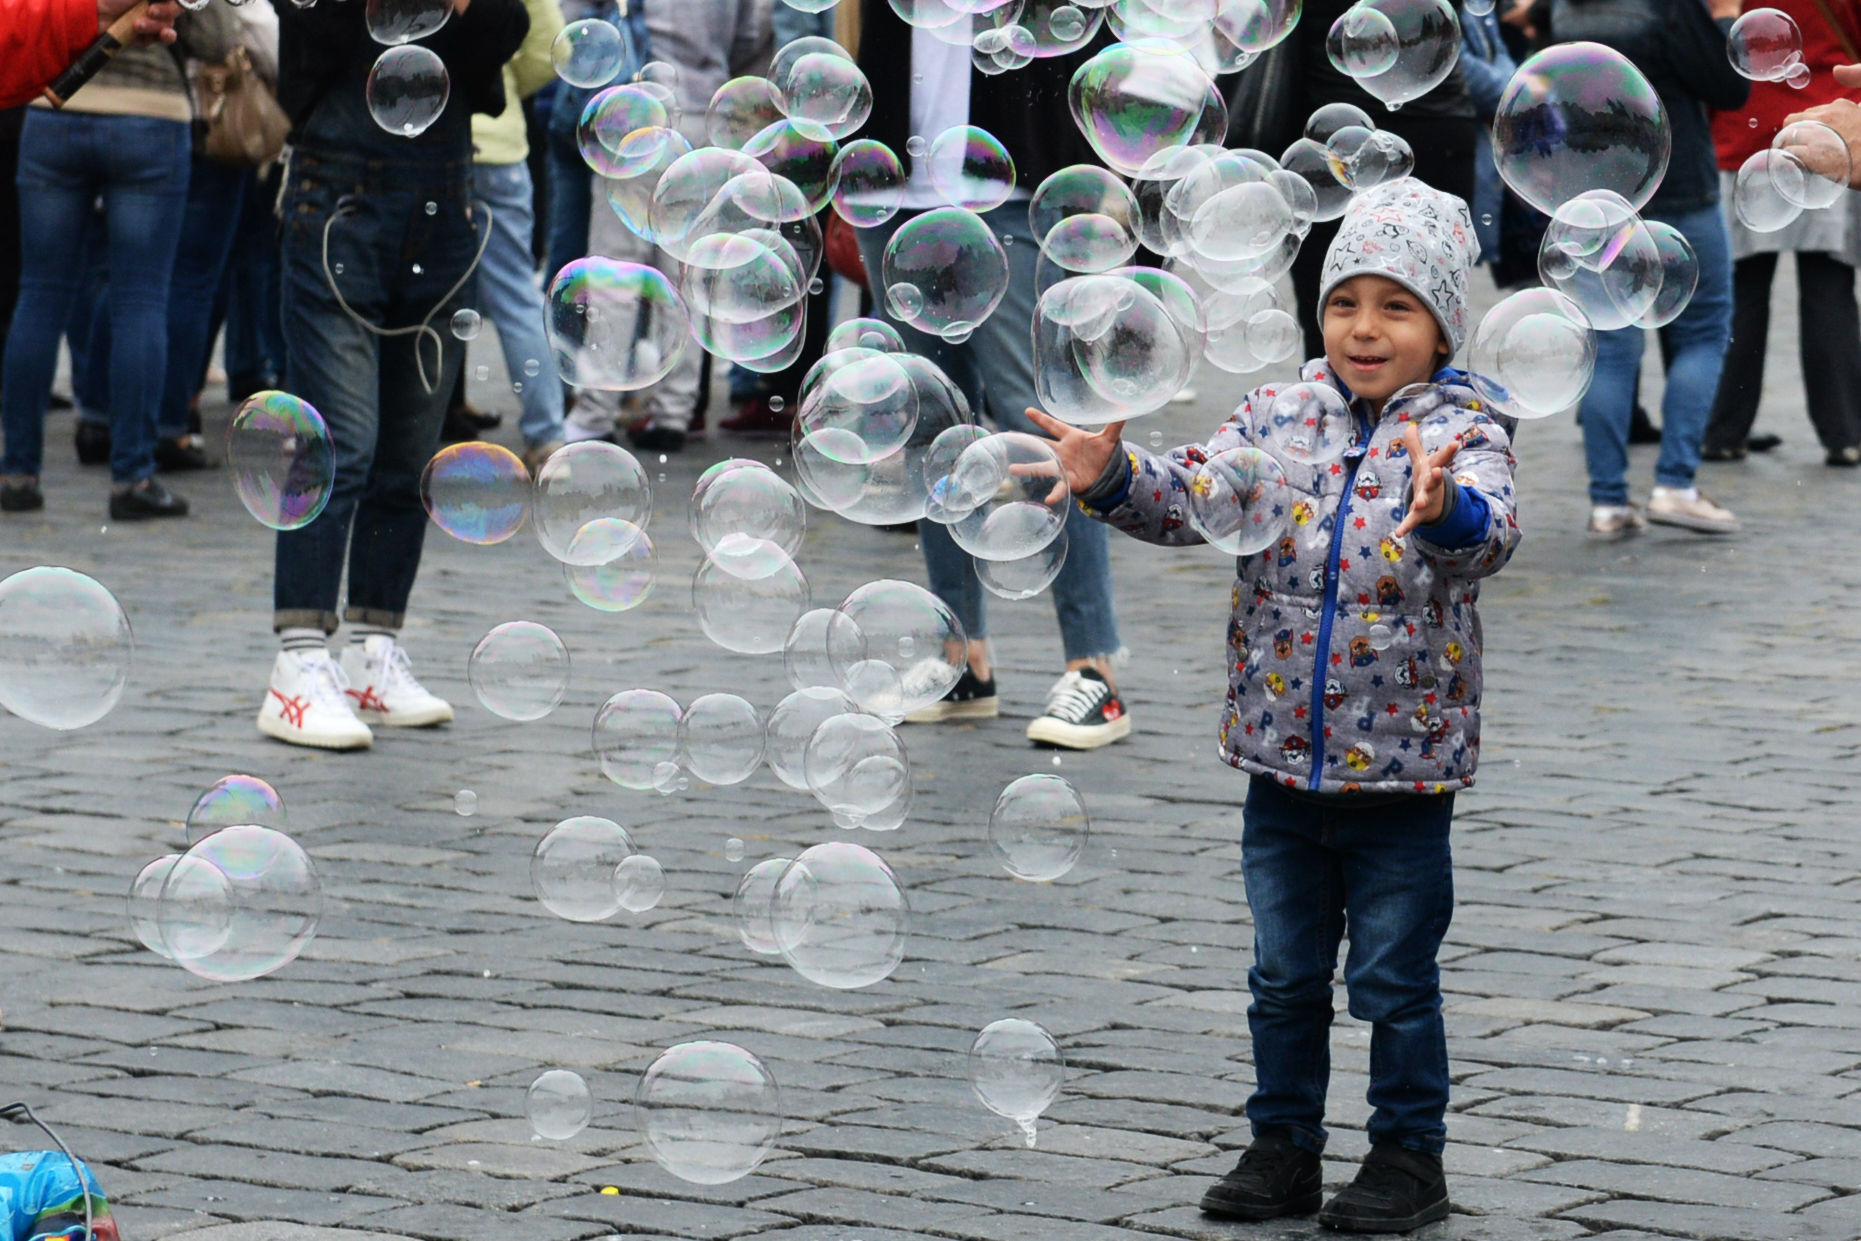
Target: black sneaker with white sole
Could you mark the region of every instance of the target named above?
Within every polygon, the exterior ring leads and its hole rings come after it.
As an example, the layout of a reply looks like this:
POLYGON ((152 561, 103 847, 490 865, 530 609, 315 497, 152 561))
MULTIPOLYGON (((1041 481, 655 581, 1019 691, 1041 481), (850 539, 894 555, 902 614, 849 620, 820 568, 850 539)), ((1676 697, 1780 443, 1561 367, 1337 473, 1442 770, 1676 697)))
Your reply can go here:
POLYGON ((1051 690, 1045 710, 1027 726, 1026 735, 1030 740, 1043 745, 1079 750, 1094 749, 1127 737, 1131 730, 1131 721, 1118 694, 1100 673, 1090 667, 1066 672, 1051 690))
POLYGON ((906 716, 905 721, 911 723, 936 723, 963 720, 995 718, 999 715, 999 702, 994 677, 982 681, 966 668, 958 681, 944 698, 906 716))

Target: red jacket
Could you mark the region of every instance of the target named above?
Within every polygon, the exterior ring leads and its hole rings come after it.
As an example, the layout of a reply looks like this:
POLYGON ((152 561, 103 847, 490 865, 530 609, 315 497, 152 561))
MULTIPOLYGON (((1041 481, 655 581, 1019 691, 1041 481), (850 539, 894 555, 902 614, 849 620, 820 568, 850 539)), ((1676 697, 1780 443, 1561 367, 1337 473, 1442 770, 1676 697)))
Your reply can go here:
MULTIPOLYGON (((1765 5, 1785 12, 1798 24, 1803 36, 1803 58, 1813 74, 1805 89, 1796 90, 1781 82, 1753 82, 1746 107, 1740 111, 1714 113, 1713 134, 1719 169, 1735 172, 1751 154, 1768 147, 1788 115, 1844 97, 1861 100, 1861 92, 1838 88, 1829 70, 1835 65, 1861 62, 1861 57, 1847 49, 1815 0, 1764 0, 1765 5)), ((1821 0, 1847 29, 1850 41, 1861 41, 1861 3, 1856 0, 1821 0)))
POLYGON ((44 87, 77 58, 99 33, 96 0, 0 0, 0 108, 15 107, 38 97, 44 87))

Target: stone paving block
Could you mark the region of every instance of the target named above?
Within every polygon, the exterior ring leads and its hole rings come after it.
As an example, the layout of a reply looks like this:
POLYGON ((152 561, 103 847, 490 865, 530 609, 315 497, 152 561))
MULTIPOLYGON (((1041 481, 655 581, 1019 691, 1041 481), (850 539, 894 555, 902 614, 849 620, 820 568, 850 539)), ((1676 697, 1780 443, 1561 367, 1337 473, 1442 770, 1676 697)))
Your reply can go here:
MULTIPOLYGON (((388 1174, 407 1175, 375 1161, 327 1157, 217 1145, 187 1144, 138 1160, 137 1167, 145 1171, 171 1173, 194 1178, 227 1178, 280 1188, 332 1192, 360 1189, 388 1174)), ((365 1192, 382 1192, 372 1187, 365 1192)))
POLYGON ((1158 1176, 1158 1169, 1152 1166, 1111 1160, 1082 1158, 1026 1149, 1005 1143, 982 1150, 967 1150, 918 1161, 920 1166, 953 1175, 975 1178, 998 1178, 1039 1180, 1054 1183, 1074 1183, 1106 1188, 1158 1176))
POLYGON ((1601 1159, 1613 1162, 1655 1164, 1747 1176, 1797 1161, 1785 1153, 1738 1142, 1735 1135, 1718 1141, 1698 1141, 1664 1135, 1638 1124, 1636 1131, 1625 1131, 1622 1126, 1589 1128, 1577 1127, 1552 1130, 1513 1140, 1513 1147, 1571 1159, 1601 1159))
POLYGON ((1495 1017, 1523 1022, 1545 1022, 1580 1028, 1599 1028, 1617 1025, 1651 1016, 1649 1012, 1623 1007, 1572 1000, 1536 999, 1493 997, 1484 999, 1461 1001, 1451 1004, 1450 1010, 1458 1014, 1495 1017))
POLYGON ((283 1220, 261 1220, 235 1223, 216 1223, 203 1226, 198 1232, 197 1241, 407 1241, 402 1237, 377 1231, 362 1231, 344 1228, 315 1226, 283 1220))
POLYGON ((277 1119, 235 1119, 232 1123, 203 1127, 192 1134, 193 1140, 272 1150, 368 1159, 378 1159, 435 1144, 433 1139, 351 1125, 277 1119))
POLYGON ((1468 1175, 1450 1175, 1449 1194, 1456 1211, 1475 1215, 1508 1218, 1549 1217, 1577 1205, 1602 1200, 1606 1194, 1586 1188, 1532 1182, 1516 1178, 1499 1178, 1468 1175))
POLYGON ((1114 1224, 1131 1216, 1198 1199, 1207 1185, 1203 1178, 1170 1177, 1132 1183, 1117 1191, 1098 1190, 1084 1185, 1056 1185, 1034 1181, 1001 1179, 963 1180, 954 1178, 925 1195, 939 1200, 969 1203, 1014 1214, 1046 1216, 1100 1224, 1114 1224))
POLYGON ((559 1196, 612 1190, 622 1195, 740 1205, 808 1188, 810 1184, 836 1183, 857 1184, 861 1182, 834 1178, 825 1170, 845 1167, 864 1170, 863 1175, 883 1192, 905 1192, 885 1189, 887 1179, 914 1178, 933 1184, 945 1179, 897 1166, 846 1161, 776 1158, 764 1163, 764 1170, 719 1185, 700 1184, 679 1179, 648 1159, 626 1164, 610 1164, 575 1174, 569 1184, 552 1184, 559 1196), (801 1175, 796 1166, 804 1164, 819 1171, 813 1175, 801 1175), (780 1167, 781 1175, 769 1175, 766 1169, 780 1167))
POLYGON ((1682 1103, 1714 1093, 1709 1087, 1612 1073, 1590 1073, 1542 1068, 1497 1069, 1469 1079, 1467 1084, 1476 1088, 1522 1094, 1560 1094, 1581 1098, 1665 1105, 1682 1103))
POLYGON ((1706 1241, 1847 1241, 1854 1236, 1853 1230, 1842 1224, 1827 1224, 1800 1216, 1730 1207, 1643 1201, 1625 1198, 1576 1208, 1566 1213, 1566 1217, 1597 1230, 1617 1229, 1653 1231, 1665 1236, 1683 1236, 1706 1241))
POLYGON ((606 1230, 598 1223, 544 1216, 529 1212, 518 1215, 503 1211, 486 1210, 448 1203, 426 1203, 397 1207, 360 1220, 362 1226, 375 1230, 398 1233, 425 1241, 506 1241, 515 1234, 544 1241, 571 1241, 600 1235, 606 1230))
POLYGON ((193 1211, 187 1211, 126 1203, 120 1206, 112 1203, 112 1213, 117 1222, 119 1234, 150 1241, 158 1241, 162 1238, 205 1229, 212 1225, 225 1223, 224 1218, 193 1211))
POLYGON ((581 1194, 573 1198, 548 1203, 519 1217, 522 1227, 534 1218, 567 1222, 584 1220, 621 1233, 643 1232, 696 1238, 733 1237, 762 1231, 792 1223, 794 1218, 762 1210, 714 1204, 673 1201, 626 1195, 581 1194))
POLYGON ((808 1189, 757 1201, 756 1209, 784 1215, 807 1223, 869 1223, 893 1229, 915 1228, 936 1232, 947 1232, 960 1221, 991 1214, 987 1207, 968 1203, 909 1198, 841 1186, 808 1189))
POLYGON ((1840 1194, 1849 1195, 1861 1193, 1861 1159, 1845 1158, 1811 1158, 1796 1161, 1772 1168, 1758 1174, 1765 1179, 1785 1180, 1821 1186, 1840 1194))
POLYGON ((1795 1122, 1781 1122, 1750 1126, 1727 1136, 1726 1142, 1747 1143, 1788 1151, 1807 1156, 1861 1158, 1861 1130, 1830 1125, 1795 1122))
POLYGON ((331 1225, 351 1222, 361 1216, 399 1205, 393 1199, 353 1194, 303 1191, 222 1180, 199 1180, 135 1196, 136 1204, 208 1213, 237 1220, 282 1219, 313 1225, 331 1225))
POLYGON ((1818 1188, 1682 1168, 1655 1168, 1650 1166, 1607 1163, 1597 1160, 1567 1160, 1521 1174, 1522 1179, 1536 1183, 1568 1185, 1616 1194, 1628 1194, 1667 1202, 1700 1204, 1785 1213, 1828 1195, 1818 1188))

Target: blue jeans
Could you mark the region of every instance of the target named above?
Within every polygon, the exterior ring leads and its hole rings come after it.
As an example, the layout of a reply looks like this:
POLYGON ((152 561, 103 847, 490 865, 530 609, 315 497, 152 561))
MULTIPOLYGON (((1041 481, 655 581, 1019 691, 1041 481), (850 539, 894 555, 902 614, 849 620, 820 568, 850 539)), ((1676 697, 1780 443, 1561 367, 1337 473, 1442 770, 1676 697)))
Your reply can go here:
POLYGON ((279 377, 284 373, 285 356, 280 319, 280 267, 278 223, 272 212, 277 185, 270 176, 263 181, 251 180, 245 193, 237 232, 222 280, 225 332, 224 346, 225 368, 230 376, 245 378, 279 377))
MULTIPOLYGON (((1645 212, 1644 218, 1661 220, 1682 232, 1697 253, 1699 282, 1687 309, 1661 331, 1668 358, 1662 408, 1662 443, 1655 474, 1656 484, 1674 488, 1692 488, 1729 341, 1732 315, 1732 273, 1728 232, 1719 205, 1678 213, 1645 212)), ((1636 388, 1646 341, 1643 329, 1633 327, 1599 332, 1594 381, 1580 405, 1592 504, 1618 506, 1628 504, 1628 436, 1636 388)))
POLYGON ((23 246, 21 290, 5 352, 3 407, 6 444, 0 472, 16 476, 42 473, 43 424, 56 363, 58 342, 77 298, 84 265, 84 238, 94 202, 101 194, 106 212, 112 341, 109 357, 113 481, 130 484, 152 476, 156 421, 167 354, 167 292, 186 201, 190 156, 189 126, 178 122, 131 116, 65 113, 34 108, 24 121, 18 175, 23 246))
POLYGON ((588 254, 590 219, 593 202, 592 172, 574 142, 572 129, 565 140, 552 125, 547 138, 548 203, 549 223, 545 267, 547 278, 552 281, 562 267, 588 254))
POLYGON ((1357 807, 1347 796, 1299 796, 1258 775, 1251 780, 1243 815, 1242 861, 1246 893, 1255 923, 1255 963, 1248 973, 1256 1088, 1246 1107, 1253 1131, 1288 1130, 1297 1145, 1320 1152, 1326 1140, 1323 1118, 1330 1066, 1329 1041, 1333 1021, 1332 984, 1341 936, 1349 924, 1350 950, 1344 967, 1350 1014, 1371 1024, 1368 1139, 1439 1155, 1444 1146, 1449 1077, 1436 954, 1452 917, 1454 902, 1449 834, 1454 795, 1413 795, 1357 807))
POLYGON ((326 509, 306 527, 277 535, 274 627, 318 627, 335 632, 346 557, 348 620, 399 627, 418 569, 427 521, 419 490, 420 475, 435 451, 464 346, 449 334, 450 315, 473 300, 471 279, 449 299, 448 292, 467 273, 477 249, 476 229, 470 216, 471 165, 462 161, 392 163, 299 148, 293 155, 283 202, 283 324, 288 356, 287 388, 322 413, 332 438, 335 481, 326 509), (332 278, 348 306, 367 323, 390 330, 428 322, 439 335, 439 357, 426 333, 380 336, 355 321, 336 300, 332 278), (327 234, 330 267, 325 271, 321 251, 327 234))
MULTIPOLYGON (((531 245, 535 222, 530 171, 525 163, 474 166, 475 194, 491 208, 490 232, 477 275, 478 308, 495 323, 511 380, 522 385, 520 430, 526 445, 538 445, 563 439, 564 398, 544 329, 545 305, 537 284, 531 245), (535 361, 541 368, 536 376, 527 375, 526 362, 535 361)), ((486 223, 481 215, 479 222, 481 235, 486 223)))
MULTIPOLYGON (((1001 303, 964 344, 953 345, 892 319, 881 288, 874 288, 874 313, 895 324, 910 350, 935 361, 964 392, 979 415, 985 409, 1000 429, 1043 435, 1025 416, 1024 409, 1038 406, 1033 370, 1031 324, 1036 308, 1035 270, 1040 251, 1032 235, 1025 201, 1013 201, 982 215, 998 238, 1013 237, 1006 249, 1010 268, 1010 285, 1001 303)), ((1065 530, 1069 544, 1066 562, 1051 587, 1066 660, 1108 657, 1121 649, 1111 585, 1108 528, 1070 505, 1065 530)), ((986 593, 974 573, 972 558, 954 542, 944 525, 925 520, 917 524, 931 590, 954 610, 972 640, 987 636, 986 593)), ((870 278, 877 287, 883 253, 894 232, 919 212, 907 211, 876 227, 857 232, 862 256, 870 278)))
POLYGON ((251 171, 203 159, 193 160, 185 214, 169 288, 168 307, 168 364, 158 421, 158 433, 162 438, 173 439, 188 434, 190 405, 201 383, 210 350, 214 298, 239 225, 240 210, 251 171))

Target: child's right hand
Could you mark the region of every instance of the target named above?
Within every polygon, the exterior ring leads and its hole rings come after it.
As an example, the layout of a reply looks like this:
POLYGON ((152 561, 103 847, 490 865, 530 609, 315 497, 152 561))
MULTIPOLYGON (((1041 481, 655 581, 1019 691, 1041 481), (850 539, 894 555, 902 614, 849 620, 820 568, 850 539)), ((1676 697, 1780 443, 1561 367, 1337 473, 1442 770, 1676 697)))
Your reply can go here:
POLYGON ((1075 495, 1086 491, 1098 482, 1114 455, 1122 451, 1121 434, 1126 422, 1115 422, 1093 432, 1081 430, 1031 407, 1026 410, 1028 418, 1053 438, 1053 446, 1063 467, 1069 487, 1075 495))

